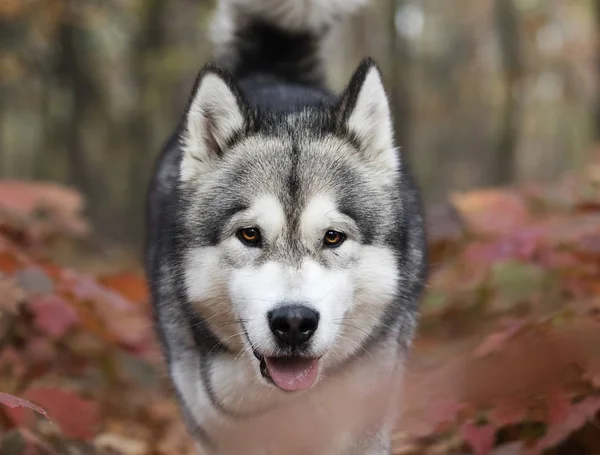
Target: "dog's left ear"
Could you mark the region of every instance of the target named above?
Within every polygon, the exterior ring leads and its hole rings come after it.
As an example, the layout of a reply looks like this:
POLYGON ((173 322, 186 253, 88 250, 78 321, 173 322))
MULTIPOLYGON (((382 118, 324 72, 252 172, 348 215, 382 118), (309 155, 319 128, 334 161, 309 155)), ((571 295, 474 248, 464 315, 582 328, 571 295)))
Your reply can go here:
POLYGON ((185 182, 192 179, 205 172, 209 171, 223 156, 227 151, 228 145, 233 138, 244 131, 248 121, 248 112, 244 99, 228 73, 216 66, 209 64, 199 73, 188 107, 182 136, 183 154, 180 171, 180 179, 185 182))
POLYGON ((338 126, 347 133, 351 134, 357 138, 365 158, 380 166, 390 169, 396 170, 399 165, 398 152, 395 147, 394 139, 393 120, 391 115, 389 101, 383 85, 381 74, 374 60, 367 58, 362 61, 352 77, 337 107, 338 126))

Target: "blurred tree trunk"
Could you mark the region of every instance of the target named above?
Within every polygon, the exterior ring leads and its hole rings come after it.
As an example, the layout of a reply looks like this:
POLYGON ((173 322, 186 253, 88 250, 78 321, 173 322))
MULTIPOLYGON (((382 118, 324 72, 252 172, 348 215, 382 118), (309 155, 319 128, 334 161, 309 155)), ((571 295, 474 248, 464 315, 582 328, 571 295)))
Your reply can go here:
MULTIPOLYGON (((594 0, 593 4, 595 17, 596 27, 596 77, 600 83, 600 0, 594 0)), ((597 89, 596 102, 594 117, 594 138, 596 141, 600 141, 600 89, 597 89)))
POLYGON ((69 96, 70 105, 69 114, 64 130, 68 167, 68 181, 93 200, 95 194, 101 194, 103 190, 99 188, 86 154, 84 139, 84 128, 89 109, 93 106, 98 109, 98 98, 91 75, 81 58, 79 47, 83 45, 84 34, 75 21, 65 21, 60 25, 59 36, 60 56, 57 71, 62 88, 69 96))
POLYGON ((129 167, 129 174, 128 179, 130 183, 132 203, 128 209, 128 215, 133 221, 123 236, 132 242, 133 246, 139 249, 143 246, 143 236, 138 234, 144 230, 145 196, 148 179, 157 150, 156 140, 152 133, 152 121, 153 115, 151 98, 154 94, 153 91, 158 90, 156 79, 157 75, 148 74, 148 62, 156 60, 158 54, 165 44, 166 39, 163 20, 167 15, 167 0, 146 0, 139 34, 135 42, 135 49, 133 65, 134 78, 138 92, 137 108, 129 123, 128 128, 124 132, 126 136, 135 138, 135 142, 129 145, 132 149, 129 167))
POLYGON ((389 51, 391 64, 390 84, 387 86, 392 87, 392 107, 395 118, 395 122, 396 140, 399 147, 405 152, 410 153, 411 149, 412 108, 411 107, 412 100, 411 93, 411 60, 409 44, 406 38, 397 32, 395 22, 397 11, 408 1, 404 0, 389 0, 385 13, 387 15, 388 25, 391 36, 389 51))
POLYGON ((362 28, 363 32, 362 46, 369 54, 375 58, 382 72, 385 86, 389 95, 396 136, 396 142, 403 152, 410 151, 411 139, 411 98, 410 93, 411 83, 410 79, 411 63, 409 44, 406 38, 397 32, 395 23, 397 12, 408 0, 377 0, 369 10, 362 28))
POLYGON ((521 50, 521 42, 518 13, 512 0, 496 0, 494 15, 501 53, 504 83, 504 101, 497 140, 493 177, 495 177, 495 184, 501 185, 509 183, 514 180, 517 166, 517 158, 516 153, 519 141, 521 114, 520 83, 523 72, 523 64, 521 50))

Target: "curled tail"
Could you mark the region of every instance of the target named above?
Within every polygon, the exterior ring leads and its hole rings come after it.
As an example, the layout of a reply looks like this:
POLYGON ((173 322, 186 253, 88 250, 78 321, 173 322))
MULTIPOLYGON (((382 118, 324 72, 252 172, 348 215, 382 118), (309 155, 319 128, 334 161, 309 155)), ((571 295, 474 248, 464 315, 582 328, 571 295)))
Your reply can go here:
POLYGON ((256 76, 273 77, 285 82, 320 87, 324 86, 325 74, 321 46, 328 31, 339 20, 353 13, 369 0, 219 0, 217 12, 212 24, 211 35, 215 48, 215 58, 218 63, 229 71, 237 78, 256 76))

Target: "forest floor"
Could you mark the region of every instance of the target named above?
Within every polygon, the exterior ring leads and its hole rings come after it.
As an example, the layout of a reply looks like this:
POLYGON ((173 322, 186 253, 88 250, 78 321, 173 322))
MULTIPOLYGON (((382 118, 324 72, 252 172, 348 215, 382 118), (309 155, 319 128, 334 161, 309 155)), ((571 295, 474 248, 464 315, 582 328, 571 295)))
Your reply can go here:
MULTIPOLYGON (((550 186, 522 185, 516 188, 482 190, 452 195, 448 203, 428 213, 432 272, 422 307, 420 329, 409 360, 402 403, 403 411, 394 439, 394 454, 600 454, 600 187, 600 160, 595 160, 580 175, 568 175, 550 186)), ((82 216, 83 199, 73 191, 50 184, 0 181, 0 453, 4 455, 62 454, 183 455, 194 453, 171 392, 151 326, 151 314, 143 275, 135 262, 107 255, 80 254, 91 230, 82 216)))

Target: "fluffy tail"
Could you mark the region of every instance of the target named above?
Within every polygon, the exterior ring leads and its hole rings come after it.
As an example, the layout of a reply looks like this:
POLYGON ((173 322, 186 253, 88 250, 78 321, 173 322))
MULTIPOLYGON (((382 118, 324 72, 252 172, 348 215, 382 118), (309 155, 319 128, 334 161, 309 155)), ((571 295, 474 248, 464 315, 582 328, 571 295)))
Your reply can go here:
POLYGON ((252 76, 269 76, 291 83, 307 84, 313 86, 323 86, 325 73, 321 52, 321 45, 329 29, 339 20, 351 14, 370 0, 219 0, 217 12, 212 24, 211 35, 215 48, 215 58, 218 63, 229 70, 237 78, 252 76))

